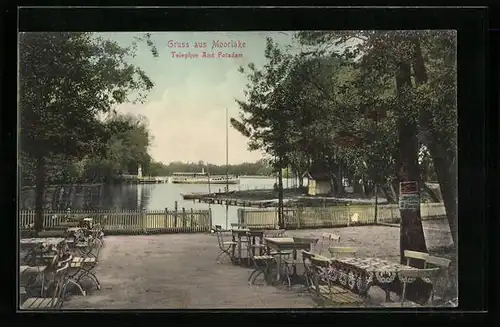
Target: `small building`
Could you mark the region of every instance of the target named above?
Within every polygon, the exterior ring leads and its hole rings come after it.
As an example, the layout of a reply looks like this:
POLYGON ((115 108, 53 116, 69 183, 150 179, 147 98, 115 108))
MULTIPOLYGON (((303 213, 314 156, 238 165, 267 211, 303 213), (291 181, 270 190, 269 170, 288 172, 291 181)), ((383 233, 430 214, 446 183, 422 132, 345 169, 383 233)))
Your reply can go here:
POLYGON ((307 178, 308 182, 308 195, 314 196, 317 195, 326 195, 332 192, 331 185, 331 178, 328 173, 320 172, 307 172, 302 176, 307 178))

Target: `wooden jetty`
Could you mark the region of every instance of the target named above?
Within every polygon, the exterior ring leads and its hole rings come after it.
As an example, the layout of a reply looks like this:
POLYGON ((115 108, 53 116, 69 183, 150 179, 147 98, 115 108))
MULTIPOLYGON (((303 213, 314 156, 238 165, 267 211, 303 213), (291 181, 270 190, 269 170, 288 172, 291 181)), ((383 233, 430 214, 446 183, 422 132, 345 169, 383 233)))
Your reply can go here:
POLYGON ((226 197, 236 191, 216 193, 185 193, 181 194, 184 200, 193 200, 193 203, 197 201, 200 203, 216 204, 237 206, 248 207, 271 207, 277 205, 276 200, 255 200, 239 199, 228 197, 226 197))
MULTIPOLYGON (((252 200, 241 198, 234 198, 229 195, 235 191, 224 193, 226 192, 209 193, 187 193, 181 194, 185 200, 192 200, 195 202, 212 204, 229 205, 243 207, 253 207, 257 208, 276 207, 278 206, 278 199, 256 200, 252 200)), ((310 207, 315 207, 336 206, 356 203, 356 201, 349 201, 332 198, 299 196, 300 197, 288 198, 283 199, 285 206, 298 205, 310 207)))

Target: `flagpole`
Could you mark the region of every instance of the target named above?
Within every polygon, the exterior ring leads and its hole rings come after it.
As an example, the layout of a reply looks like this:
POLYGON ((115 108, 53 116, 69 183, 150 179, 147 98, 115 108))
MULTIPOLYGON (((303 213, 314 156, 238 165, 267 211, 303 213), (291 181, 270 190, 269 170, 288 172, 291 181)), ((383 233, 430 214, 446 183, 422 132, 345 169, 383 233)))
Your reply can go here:
MULTIPOLYGON (((228 182, 228 108, 226 107, 225 117, 226 125, 226 199, 227 201, 228 187, 229 183, 228 182)), ((226 231, 228 228, 228 203, 226 200, 226 231)))

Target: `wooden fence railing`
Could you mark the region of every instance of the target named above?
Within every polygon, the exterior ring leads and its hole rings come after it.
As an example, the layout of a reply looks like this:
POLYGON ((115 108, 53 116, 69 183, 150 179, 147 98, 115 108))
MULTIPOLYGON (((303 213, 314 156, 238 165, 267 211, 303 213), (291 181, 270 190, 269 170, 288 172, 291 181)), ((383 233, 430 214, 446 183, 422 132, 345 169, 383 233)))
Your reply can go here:
MULTIPOLYGON (((375 224, 375 205, 350 205, 348 206, 314 207, 290 207, 284 208, 284 220, 285 228, 300 228, 337 227, 355 225, 366 225, 375 224)), ((278 224, 278 212, 276 208, 257 209, 255 208, 240 208, 238 211, 238 223, 245 224, 250 227, 253 226, 277 228, 278 224)), ((377 209, 377 223, 399 223, 400 217, 400 212, 397 204, 395 205, 379 205, 377 209)), ((444 218, 446 214, 443 203, 430 203, 428 204, 421 204, 421 216, 423 220, 444 218)))
MULTIPOLYGON (((58 225, 69 217, 74 218, 93 218, 95 223, 100 224, 106 234, 131 234, 193 232, 209 232, 212 226, 212 221, 211 210, 187 210, 183 208, 180 210, 168 210, 170 209, 151 211, 132 210, 114 211, 73 211, 69 212, 63 211, 44 211, 43 222, 44 230, 58 225)), ((35 210, 23 210, 19 212, 19 225, 22 230, 30 229, 30 225, 34 224, 35 210)))

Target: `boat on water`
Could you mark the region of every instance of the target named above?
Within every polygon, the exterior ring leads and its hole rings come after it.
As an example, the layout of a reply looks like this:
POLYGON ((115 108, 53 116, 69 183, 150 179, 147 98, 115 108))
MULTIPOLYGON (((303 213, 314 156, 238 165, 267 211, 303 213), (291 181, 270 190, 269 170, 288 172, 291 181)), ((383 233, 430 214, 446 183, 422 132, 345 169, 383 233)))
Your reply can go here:
POLYGON ((203 169, 202 172, 175 172, 172 177, 171 182, 181 184, 239 184, 240 180, 239 176, 223 175, 211 175, 206 172, 203 169))

